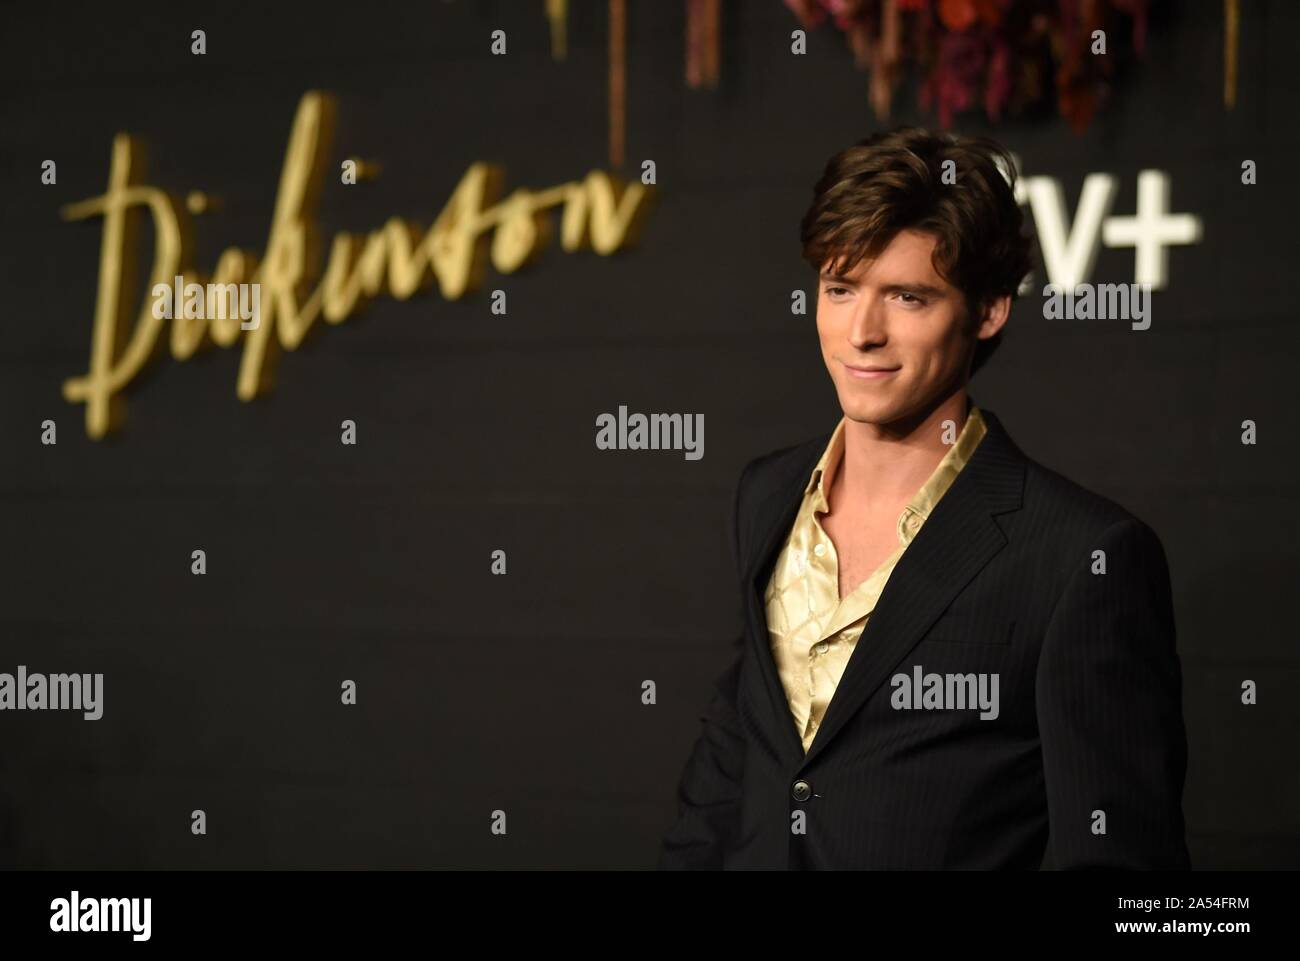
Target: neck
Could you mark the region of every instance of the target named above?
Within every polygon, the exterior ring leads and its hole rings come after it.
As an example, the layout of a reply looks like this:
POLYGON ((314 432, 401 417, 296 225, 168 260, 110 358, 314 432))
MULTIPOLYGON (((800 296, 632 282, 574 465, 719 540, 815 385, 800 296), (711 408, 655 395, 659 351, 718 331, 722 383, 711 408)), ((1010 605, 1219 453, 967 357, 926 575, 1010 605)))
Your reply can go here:
POLYGON ((959 435, 965 424, 970 408, 969 399, 963 387, 935 406, 912 417, 886 424, 873 424, 849 420, 845 425, 843 459, 833 481, 832 506, 848 503, 855 510, 870 511, 876 509, 891 511, 906 503, 927 480, 951 447, 944 443, 944 421, 952 420, 956 426, 954 436, 959 435))

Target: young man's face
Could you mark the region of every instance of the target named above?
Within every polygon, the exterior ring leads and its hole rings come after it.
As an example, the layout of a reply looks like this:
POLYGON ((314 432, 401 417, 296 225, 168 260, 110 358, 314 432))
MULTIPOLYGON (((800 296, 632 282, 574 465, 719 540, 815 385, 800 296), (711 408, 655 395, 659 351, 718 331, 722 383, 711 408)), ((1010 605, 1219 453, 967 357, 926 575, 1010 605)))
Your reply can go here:
MULTIPOLYGON (((969 331, 963 295, 936 272, 931 259, 936 241, 934 235, 908 230, 900 232, 874 260, 861 261, 844 277, 831 277, 824 268, 819 281, 817 324, 824 359, 846 416, 854 421, 885 425, 926 413, 967 383, 975 342, 975 331, 969 331)), ((1001 324, 985 334, 986 322, 979 332, 989 337, 1001 324)))

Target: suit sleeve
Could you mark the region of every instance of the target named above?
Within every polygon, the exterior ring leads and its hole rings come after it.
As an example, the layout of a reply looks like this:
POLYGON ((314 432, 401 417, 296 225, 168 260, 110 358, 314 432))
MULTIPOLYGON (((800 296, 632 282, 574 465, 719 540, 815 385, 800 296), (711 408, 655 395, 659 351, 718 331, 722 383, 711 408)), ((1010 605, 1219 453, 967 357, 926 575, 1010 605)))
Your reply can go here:
POLYGON ((1175 627, 1168 567, 1163 547, 1153 529, 1132 516, 1111 526, 1088 549, 1057 603, 1043 643, 1036 677, 1036 701, 1049 815, 1049 835, 1044 867, 1058 869, 1188 869, 1182 808, 1187 749, 1182 707, 1182 677, 1175 641, 1175 627), (1105 551, 1106 573, 1093 573, 1092 550, 1105 551))
MULTIPOLYGON (((737 707, 738 680, 744 655, 744 630, 732 641, 733 657, 729 666, 714 683, 711 699, 699 719, 702 725, 676 789, 676 819, 663 840, 658 865, 659 870, 722 869, 724 853, 739 830, 745 744, 737 707)), ((731 542, 739 580, 743 579, 738 538, 741 497, 752 462, 741 473, 733 501, 731 542)), ((743 584, 741 584, 741 621, 744 625, 743 584)))

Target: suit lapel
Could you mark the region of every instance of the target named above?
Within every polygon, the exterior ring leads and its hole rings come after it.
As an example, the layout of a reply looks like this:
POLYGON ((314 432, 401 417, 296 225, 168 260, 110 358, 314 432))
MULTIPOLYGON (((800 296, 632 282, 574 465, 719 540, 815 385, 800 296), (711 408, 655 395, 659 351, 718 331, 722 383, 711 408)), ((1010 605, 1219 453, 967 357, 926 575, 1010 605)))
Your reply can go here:
POLYGON ((803 756, 803 747, 790 712, 788 702, 770 646, 763 598, 775 561, 795 519, 811 474, 832 435, 828 433, 818 441, 806 444, 791 459, 787 473, 778 479, 775 487, 758 506, 753 515, 761 528, 757 531, 757 549, 750 557, 743 579, 746 591, 747 607, 746 611, 749 642, 755 645, 766 696, 764 702, 768 723, 760 724, 761 730, 777 732, 774 748, 785 761, 792 762, 803 756))
POLYGON ((1020 507, 1026 459, 992 412, 981 408, 986 425, 986 435, 901 557, 851 655, 809 751, 805 757, 770 648, 762 599, 771 570, 799 507, 803 489, 830 436, 803 449, 754 513, 762 527, 745 576, 751 642, 756 644, 771 723, 766 729, 779 732, 776 748, 786 759, 808 765, 908 654, 952 600, 1008 542, 994 516, 1020 507))

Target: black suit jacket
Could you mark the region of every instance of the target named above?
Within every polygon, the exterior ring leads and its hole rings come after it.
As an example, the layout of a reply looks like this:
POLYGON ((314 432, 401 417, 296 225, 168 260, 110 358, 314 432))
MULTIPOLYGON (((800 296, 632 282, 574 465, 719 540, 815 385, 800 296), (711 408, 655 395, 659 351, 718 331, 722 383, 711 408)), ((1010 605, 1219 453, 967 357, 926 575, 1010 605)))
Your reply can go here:
POLYGON ((981 408, 988 432, 898 562, 847 664, 810 749, 805 757, 770 650, 762 595, 811 473, 831 435, 760 457, 746 466, 736 488, 734 525, 744 623, 735 660, 719 679, 677 790, 676 818, 663 841, 659 868, 1005 869, 1074 868, 1184 869, 1189 866, 1181 804, 1187 751, 1169 574, 1162 544, 1151 528, 1118 505, 1024 456, 993 412, 981 408), (918 666, 927 674, 998 674, 1000 706, 996 719, 981 719, 979 710, 896 710, 891 679, 918 666), (1104 551, 1105 573, 1093 573, 1095 551, 1104 551))

